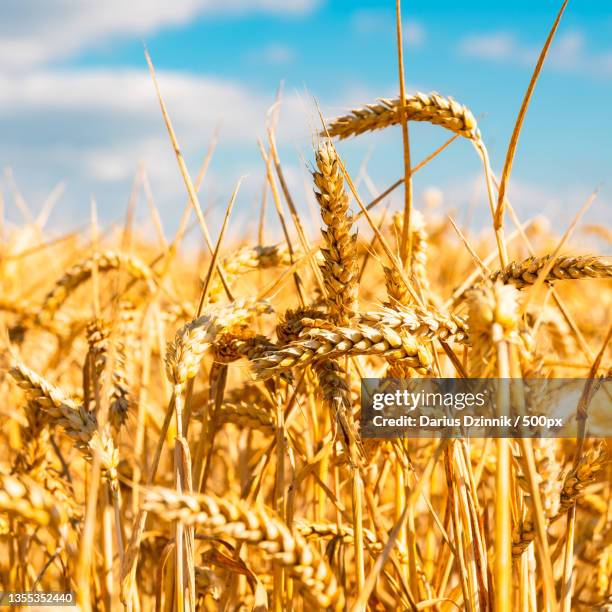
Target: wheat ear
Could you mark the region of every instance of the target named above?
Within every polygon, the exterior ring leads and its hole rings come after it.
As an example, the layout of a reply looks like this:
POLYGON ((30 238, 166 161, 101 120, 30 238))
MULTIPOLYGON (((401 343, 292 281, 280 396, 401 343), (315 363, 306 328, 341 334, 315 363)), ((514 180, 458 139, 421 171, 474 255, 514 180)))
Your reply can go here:
POLYGON ((75 265, 65 272, 52 289, 43 300, 38 317, 39 322, 50 320, 74 291, 91 277, 95 265, 100 273, 122 269, 134 279, 145 282, 149 290, 153 291, 155 287, 154 275, 150 268, 143 262, 134 256, 107 251, 109 252, 99 253, 75 265))
POLYGON ((43 412, 35 401, 29 400, 25 407, 25 416, 27 420, 27 426, 21 428, 21 447, 13 462, 13 471, 19 473, 26 473, 37 480, 41 474, 45 474, 48 463, 48 453, 50 446, 50 433, 47 426, 48 422, 43 412))
MULTIPOLYGON (((413 210, 411 214, 410 224, 411 242, 411 264, 410 269, 416 278, 422 291, 425 292, 430 292, 430 286, 427 274, 428 250, 429 237, 427 232, 425 219, 422 213, 417 210, 413 210)), ((385 268, 386 279, 391 270, 395 273, 393 280, 393 287, 398 289, 402 294, 406 294, 402 301, 397 295, 392 296, 402 304, 406 305, 412 301, 404 284, 394 268, 392 269, 385 268)), ((403 232, 403 214, 397 211, 393 216, 393 223, 397 237, 401 237, 403 232)), ((391 295, 389 291, 389 284, 387 283, 388 293, 391 295)))
MULTIPOLYGON (((228 283, 236 281, 240 276, 253 271, 292 265, 291 255, 286 245, 260 245, 253 247, 244 247, 223 260, 222 266, 228 283)), ((215 275, 211 285, 209 296, 211 303, 216 303, 225 296, 223 285, 219 276, 215 275)), ((294 252, 292 257, 297 258, 299 254, 294 252)))
POLYGON ((304 596, 313 603, 322 608, 343 609, 342 596, 330 567, 299 533, 294 533, 277 517, 260 505, 250 507, 243 501, 232 502, 228 500, 205 495, 178 494, 173 489, 153 488, 148 491, 143 502, 144 509, 168 521, 179 521, 187 525, 199 525, 207 536, 230 538, 256 546, 272 561, 286 567, 291 576, 298 582, 304 596))
POLYGON ((605 463, 605 456, 602 445, 598 445, 588 450, 581 458, 577 466, 570 471, 566 476, 563 482, 563 487, 560 496, 559 515, 567 512, 577 499, 583 495, 585 488, 595 480, 605 463))
POLYGON ((340 325, 346 325, 357 310, 358 272, 356 244, 357 235, 350 232, 352 222, 347 195, 344 186, 344 177, 340 168, 336 151, 329 142, 324 142, 316 152, 316 161, 317 169, 313 174, 315 189, 314 193, 320 208, 321 216, 325 226, 322 230, 325 245, 322 249, 324 261, 321 265, 321 269, 327 294, 327 300, 331 318, 340 325))
POLYGON ((422 372, 428 371, 432 363, 432 358, 424 342, 412 335, 401 336, 396 330, 383 326, 356 325, 354 328, 308 329, 300 339, 266 355, 254 362, 257 378, 264 379, 295 367, 303 367, 318 360, 357 355, 378 355, 389 358, 405 360, 406 364, 422 372))
MULTIPOLYGON (((477 123, 470 110, 450 97, 445 97, 434 91, 428 94, 418 92, 414 95, 407 97, 404 106, 404 115, 408 121, 422 121, 441 126, 453 132, 476 142, 480 142, 481 138, 477 123)), ((397 99, 381 99, 376 103, 351 111, 351 113, 328 122, 327 131, 330 136, 344 138, 361 134, 368 131, 378 130, 399 124, 401 100, 397 99)))
MULTIPOLYGON (((554 439, 533 439, 533 449, 539 489, 546 521, 548 522, 558 514, 560 509, 560 497, 562 489, 562 481, 560 480, 561 466, 556 457, 554 439)), ((518 522, 513 532, 512 552, 514 556, 520 556, 536 537, 536 528, 533 513, 529 500, 530 493, 525 471, 521 470, 517 476, 517 481, 525 493, 527 504, 526 516, 518 522)), ((519 464, 523 463, 519 458, 519 464)))
POLYGON ((225 402, 221 404, 216 412, 215 417, 219 423, 231 423, 245 429, 259 430, 267 434, 273 434, 275 426, 275 420, 272 412, 265 410, 258 406, 242 401, 237 403, 225 402))
POLYGON ((76 542, 69 520, 69 516, 64 506, 48 491, 26 475, 0 475, 0 511, 9 515, 14 516, 26 522, 51 529, 59 538, 61 542, 73 549, 76 542))
MULTIPOLYGON (((612 264, 607 262, 604 258, 592 256, 560 256, 555 258, 555 262, 545 280, 549 283, 560 280, 573 280, 593 278, 612 278, 612 264)), ((551 255, 540 257, 532 257, 520 262, 513 262, 506 267, 492 275, 491 279, 512 284, 519 288, 527 287, 535 283, 540 273, 550 261, 551 255)))
MULTIPOLYGON (((305 539, 339 540, 346 544, 354 542, 354 532, 353 528, 347 525, 339 525, 335 523, 315 523, 307 521, 303 519, 299 519, 294 522, 294 527, 305 539)), ((381 551, 383 547, 382 543, 378 541, 374 533, 367 529, 363 530, 364 539, 372 551, 377 552, 381 551)))
POLYGON ((276 329, 277 337, 280 343, 285 344, 297 340, 300 335, 308 328, 321 326, 325 326, 326 314, 321 310, 312 306, 306 306, 293 309, 288 309, 279 319, 276 329))
MULTIPOLYGON (((404 306, 397 304, 393 308, 385 307, 378 311, 368 311, 358 313, 355 318, 356 324, 366 327, 380 327, 398 332, 403 330, 418 338, 431 339, 436 338, 447 341, 466 342, 468 337, 468 327, 466 321, 461 317, 453 314, 445 315, 433 310, 417 306, 404 306)), ((324 330, 342 333, 337 326, 325 319, 324 313, 317 309, 307 307, 287 311, 277 326, 277 335, 280 341, 287 344, 300 338, 317 337, 317 333, 324 330)))
POLYGON ((513 344, 519 344, 520 338, 518 327, 520 319, 519 308, 519 291, 512 285, 505 285, 499 282, 493 283, 485 283, 468 293, 469 318, 469 337, 471 345, 470 356, 470 376, 479 377, 485 373, 494 359, 496 351, 492 336, 494 325, 500 332, 500 337, 504 340, 513 344))
POLYGON ((95 452, 99 454, 104 475, 114 489, 117 485, 117 476, 118 452, 110 436, 106 430, 99 431, 97 420, 94 415, 65 395, 63 391, 53 385, 21 363, 15 362, 9 372, 31 400, 35 401, 48 416, 52 424, 63 428, 65 432, 76 444, 87 460, 91 460, 95 452))
POLYGON ((195 377, 199 369, 201 361, 205 353, 221 330, 235 324, 240 321, 250 321, 255 315, 272 312, 268 303, 249 300, 238 300, 224 309, 210 308, 208 312, 184 325, 177 333, 174 341, 168 345, 166 356, 166 372, 169 380, 176 386, 184 385, 189 379, 195 377))
MULTIPOLYGON (((83 385, 86 407, 91 410, 95 405, 95 392, 94 385, 98 384, 100 389, 104 389, 104 379, 108 355, 111 330, 109 322, 101 319, 96 319, 87 326, 87 339, 89 347, 84 369, 84 381, 83 385)), ((122 340, 118 338, 113 362, 112 383, 109 387, 109 415, 112 426, 118 431, 126 421, 131 401, 127 380, 125 346, 122 340)))
POLYGON ((336 357, 343 355, 379 355, 407 361, 406 365, 418 368, 422 371, 431 365, 431 355, 422 340, 435 338, 464 342, 468 336, 467 324, 461 318, 453 315, 446 316, 420 307, 402 307, 398 305, 397 309, 385 308, 380 311, 360 313, 356 316, 357 324, 353 327, 339 327, 320 319, 321 313, 317 310, 305 310, 291 311, 277 329, 277 334, 284 339, 289 339, 300 333, 299 338, 255 361, 255 369, 263 379, 296 366, 304 366, 318 359, 336 357), (312 319, 302 314, 318 317, 312 319))

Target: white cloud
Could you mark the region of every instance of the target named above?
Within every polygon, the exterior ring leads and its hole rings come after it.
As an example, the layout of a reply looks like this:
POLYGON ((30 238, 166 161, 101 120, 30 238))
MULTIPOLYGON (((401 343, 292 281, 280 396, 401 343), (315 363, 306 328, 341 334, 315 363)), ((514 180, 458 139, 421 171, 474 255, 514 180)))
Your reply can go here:
POLYGON ((423 25, 415 21, 409 20, 403 24, 403 33, 405 41, 409 45, 417 47, 422 45, 426 40, 426 31, 423 25))
MULTIPOLYGON (((140 162, 144 164, 165 219, 179 217, 176 207, 184 205, 184 190, 149 74, 145 70, 125 69, 61 69, 39 68, 22 74, 0 73, 0 167, 12 166, 18 181, 33 209, 37 208, 47 191, 60 180, 66 180, 67 187, 59 207, 64 225, 87 221, 90 195, 98 198, 101 219, 111 219, 124 206, 133 176, 140 162)), ((216 126, 221 122, 220 142, 212 164, 206 191, 208 199, 215 193, 223 199, 230 193, 236 179, 245 172, 251 174, 241 191, 241 202, 260 192, 262 167, 256 143, 257 137, 264 136, 267 111, 274 100, 274 91, 263 91, 232 80, 160 70, 157 76, 179 143, 194 176, 216 126)), ((318 125, 318 117, 308 96, 287 91, 282 103, 278 128, 278 141, 285 164, 296 159, 296 149, 308 155, 313 134, 318 125)), ((344 94, 332 100, 324 100, 324 115, 329 116, 362 100, 372 98, 372 92, 361 91, 359 95, 344 94)))
MULTIPOLYGON (((158 127, 161 117, 152 82, 148 72, 134 69, 64 70, 43 69, 19 75, 0 73, 0 111, 5 119, 13 117, 18 119, 26 114, 53 119, 57 112, 67 124, 92 119, 94 130, 99 132, 99 122, 110 121, 121 123, 126 137, 145 128, 158 127)), ((209 132, 219 120, 225 120, 224 140, 233 142, 254 139, 256 126, 261 125, 270 101, 264 94, 230 80, 204 76, 193 76, 175 72, 160 71, 157 75, 163 95, 178 130, 185 128, 185 138, 197 140, 202 133, 209 132)), ((289 96, 283 106, 284 112, 291 113, 297 109, 297 101, 289 96)))
MULTIPOLYGON (((351 18, 351 24, 354 31, 359 34, 364 35, 370 35, 383 33, 388 34, 394 34, 396 26, 394 13, 388 11, 372 9, 362 9, 355 12, 351 18)), ((419 22, 412 19, 406 19, 402 25, 404 39, 407 44, 416 47, 420 46, 426 41, 426 31, 424 26, 419 22)))
MULTIPOLYGON (((545 64, 558 72, 571 72, 606 78, 612 76, 612 51, 593 51, 588 48, 584 34, 578 31, 574 31, 559 35, 553 42, 545 64)), ((528 66, 534 66, 540 52, 540 47, 520 40, 516 34, 509 32, 496 32, 492 33, 469 35, 462 39, 459 44, 459 52, 466 57, 517 64, 528 66)))
POLYGON ((553 63, 561 67, 563 66, 569 69, 573 69, 578 67, 577 65, 583 57, 585 53, 585 42, 584 35, 579 32, 570 32, 559 37, 555 46, 551 50, 549 60, 553 63))
MULTIPOLYGON (((558 233, 565 231, 586 199, 595 187, 587 185, 578 180, 563 187, 538 183, 513 175, 508 186, 508 197, 522 224, 530 219, 549 219, 554 231, 558 233)), ((477 201, 478 205, 472 216, 473 229, 490 228, 491 222, 485 182, 482 173, 453 181, 446 185, 444 190, 445 202, 449 207, 462 211, 477 201)), ((609 192, 601 192, 581 223, 596 222, 607 226, 612 220, 612 205, 609 192)), ((514 231, 514 225, 508 213, 506 219, 507 233, 514 231)))
POLYGON ((319 0, 172 0, 102 0, 3 0, 1 9, 0 32, 0 68, 17 70, 66 57, 84 48, 88 48, 118 37, 129 35, 145 35, 166 26, 181 25, 201 15, 238 14, 259 12, 291 14, 298 14, 312 10, 319 0))
POLYGON ((290 46, 280 43, 270 43, 261 49, 248 53, 248 59, 252 62, 258 64, 264 64, 276 66, 285 65, 291 63, 295 58, 295 52, 290 46))
POLYGON ((361 34, 367 34, 386 31, 394 25, 393 17, 388 11, 363 9, 355 12, 351 18, 351 24, 354 30, 361 34))
POLYGON ((460 43, 460 52, 466 56, 490 60, 506 60, 513 59, 523 62, 531 57, 532 49, 528 50, 521 46, 513 34, 506 32, 493 33, 478 35, 471 35, 464 38, 460 43))

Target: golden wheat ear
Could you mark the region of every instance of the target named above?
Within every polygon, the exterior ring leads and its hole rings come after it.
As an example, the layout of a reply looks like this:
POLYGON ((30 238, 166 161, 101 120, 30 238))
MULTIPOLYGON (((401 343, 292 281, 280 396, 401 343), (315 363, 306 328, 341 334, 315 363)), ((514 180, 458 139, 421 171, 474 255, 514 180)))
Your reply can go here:
POLYGON ((244 542, 271 559, 274 563, 287 568, 288 574, 297 581, 299 589, 307 600, 323 609, 343 610, 343 594, 328 563, 306 540, 299 532, 292 533, 288 526, 279 518, 260 504, 250 506, 241 500, 233 501, 208 495, 192 495, 182 494, 170 489, 156 487, 148 490, 142 505, 147 511, 167 521, 179 521, 183 524, 201 526, 208 535, 244 542))
POLYGON ((108 251, 99 253, 76 264, 66 271, 56 282, 54 286, 44 299, 38 314, 38 319, 45 322, 51 320, 66 301, 80 286, 91 278, 95 266, 99 273, 106 273, 120 269, 127 273, 132 279, 144 282, 150 292, 154 292, 156 284, 152 270, 137 257, 108 251))
MULTIPOLYGON (((591 256, 557 256, 544 280, 547 284, 561 280, 576 280, 592 278, 612 278, 612 264, 606 258, 591 256)), ((499 280, 504 283, 510 283, 519 288, 524 288, 534 284, 545 267, 550 266, 552 256, 547 255, 542 257, 531 257, 522 261, 512 262, 506 267, 492 275, 492 280, 499 280)))
MULTIPOLYGON (((403 108, 406 119, 410 121, 426 122, 443 127, 457 134, 479 143, 481 138, 476 119, 469 109, 455 100, 451 97, 445 97, 435 92, 427 93, 420 93, 407 97, 403 108)), ((329 121, 326 126, 325 134, 343 139, 370 131, 381 130, 400 123, 400 115, 401 103, 398 97, 394 99, 381 99, 375 103, 353 110, 348 114, 329 121)))

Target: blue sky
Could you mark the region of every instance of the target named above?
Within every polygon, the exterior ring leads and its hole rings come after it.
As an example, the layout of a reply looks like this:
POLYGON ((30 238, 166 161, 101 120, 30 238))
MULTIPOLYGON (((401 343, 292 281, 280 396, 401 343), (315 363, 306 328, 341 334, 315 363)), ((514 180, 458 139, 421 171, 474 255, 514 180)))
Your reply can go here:
MULTIPOLYGON (((38 211, 57 182, 63 182, 63 192, 50 218, 51 226, 64 227, 87 221, 90 197, 95 195, 104 221, 121 218, 138 163, 143 163, 167 228, 174 227, 185 198, 144 62, 142 44, 146 41, 190 168, 194 175, 216 124, 222 122, 221 141, 202 198, 205 203, 225 202, 238 176, 248 173, 236 213, 248 223, 264 181, 255 138, 264 134, 265 115, 280 80, 285 80, 279 131, 282 158, 295 198, 303 204, 308 197, 308 181, 303 162, 312 160, 312 132, 317 127, 313 96, 328 117, 383 96, 397 95, 397 76, 393 1, 242 0, 145 0, 72 3, 65 0, 6 0, 0 8, 0 164, 9 169, 33 212, 38 211)), ((524 216, 544 212, 564 221, 601 182, 603 190, 590 215, 590 221, 611 220, 612 130, 612 11, 604 0, 570 2, 538 86, 521 137, 509 195, 524 216)), ((474 1, 462 6, 444 0, 436 3, 404 3, 408 89, 437 90, 467 104, 477 116, 496 171, 501 168, 510 133, 536 58, 560 5, 552 1, 499 3, 474 1)), ((486 221, 487 212, 477 159, 467 142, 459 142, 415 178, 417 205, 433 190, 443 194, 443 202, 461 213, 473 206, 475 223, 486 221)), ((397 129, 342 144, 340 151, 355 174, 365 156, 369 156, 368 176, 381 190, 401 174, 401 135, 397 129)), ((416 124, 411 129, 413 156, 416 161, 447 138, 441 129, 416 124)), ((11 195, 12 181, 6 172, 0 181, 9 219, 19 219, 11 195)))

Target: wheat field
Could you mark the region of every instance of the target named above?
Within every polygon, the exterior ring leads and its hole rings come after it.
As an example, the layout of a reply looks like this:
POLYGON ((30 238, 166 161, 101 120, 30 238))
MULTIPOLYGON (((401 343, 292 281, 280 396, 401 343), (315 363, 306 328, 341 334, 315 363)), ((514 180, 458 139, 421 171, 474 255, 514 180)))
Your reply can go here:
MULTIPOLYGON (((153 205, 156 236, 142 235, 133 228, 131 209, 123 226, 102 232, 93 207, 91 228, 49 239, 36 224, 3 227, 0 257, 2 348, 0 359, 0 591, 71 591, 81 610, 525 610, 612 610, 612 449, 609 439, 367 439, 360 436, 360 382, 362 378, 603 378, 612 373, 612 259, 576 248, 590 237, 604 249, 611 245, 610 228, 576 222, 559 237, 535 211, 532 219, 518 219, 506 192, 522 119, 520 115, 502 174, 496 178, 473 112, 452 98, 438 93, 406 95, 379 100, 321 124, 310 160, 321 233, 310 232, 287 185, 272 128, 260 145, 268 187, 257 239, 225 240, 238 190, 231 196, 220 232, 211 236, 198 196, 210 156, 194 181, 186 168, 151 60, 146 56, 188 199, 177 233, 168 238, 153 205), (449 214, 413 199, 411 181, 460 137, 472 143, 489 199, 490 219, 482 232, 461 231, 449 214), (402 131, 406 176, 369 202, 342 162, 343 139, 381 130, 402 131), (425 159, 410 163, 407 125, 414 120, 448 131, 449 140, 425 159), (180 247, 190 226, 201 232, 202 252, 196 255, 180 247), (404 187, 404 209, 389 210, 387 196, 404 187), (276 240, 265 241, 264 219, 277 218, 276 240)), ((589 411, 586 398, 575 409, 589 411)))

